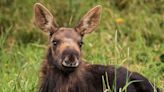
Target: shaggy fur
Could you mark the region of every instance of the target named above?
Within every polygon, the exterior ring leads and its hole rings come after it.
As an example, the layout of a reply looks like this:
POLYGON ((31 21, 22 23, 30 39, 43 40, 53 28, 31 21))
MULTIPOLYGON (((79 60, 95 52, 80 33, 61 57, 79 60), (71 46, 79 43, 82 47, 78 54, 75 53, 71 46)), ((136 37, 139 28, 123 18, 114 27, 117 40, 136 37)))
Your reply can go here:
MULTIPOLYGON (((124 87, 127 81, 129 82, 132 81, 136 80, 140 80, 140 81, 130 84, 127 89, 127 92, 154 92, 154 89, 153 87, 147 79, 141 75, 135 72, 131 72, 126 69, 127 68, 120 67, 116 67, 112 65, 108 66, 100 65, 93 65, 87 64, 83 62, 80 65, 76 70, 67 72, 60 70, 55 66, 51 63, 55 61, 53 61, 52 54, 51 50, 48 50, 48 52, 46 60, 44 62, 42 69, 42 82, 40 87, 39 92, 103 92, 103 87, 102 76, 104 76, 106 86, 105 84, 106 89, 108 85, 107 85, 109 82, 109 86, 113 91, 111 92, 114 92, 115 89, 117 91, 115 92, 119 92, 119 89, 124 87), (107 78, 108 80, 108 81, 106 80, 107 78), (105 77, 107 76, 108 78, 105 77)), ((160 92, 158 88, 155 88, 156 91, 157 89, 157 92, 160 92)))

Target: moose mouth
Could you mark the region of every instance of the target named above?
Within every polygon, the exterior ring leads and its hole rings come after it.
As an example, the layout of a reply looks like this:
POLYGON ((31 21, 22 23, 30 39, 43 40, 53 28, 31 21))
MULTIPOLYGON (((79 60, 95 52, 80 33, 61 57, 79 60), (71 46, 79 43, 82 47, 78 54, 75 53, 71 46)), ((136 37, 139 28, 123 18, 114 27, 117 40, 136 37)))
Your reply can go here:
POLYGON ((76 57, 72 56, 74 57, 70 56, 72 57, 65 57, 62 62, 62 65, 67 68, 75 68, 79 66, 79 61, 76 57))
POLYGON ((79 66, 79 62, 77 61, 78 62, 67 61, 63 61, 62 64, 64 67, 71 68, 75 68, 79 66))

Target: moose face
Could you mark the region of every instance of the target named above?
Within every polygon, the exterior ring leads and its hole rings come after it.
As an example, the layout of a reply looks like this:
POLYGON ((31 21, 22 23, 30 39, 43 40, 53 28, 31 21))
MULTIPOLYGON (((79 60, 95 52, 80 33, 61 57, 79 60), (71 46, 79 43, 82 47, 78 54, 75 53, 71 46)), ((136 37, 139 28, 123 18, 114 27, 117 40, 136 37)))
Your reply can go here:
POLYGON ((54 59, 57 59, 58 64, 62 64, 63 67, 72 68, 78 67, 78 66, 80 63, 80 58, 82 43, 83 43, 82 40, 82 36, 78 34, 75 30, 76 29, 68 28, 59 28, 50 38, 51 49, 52 53, 54 59))
POLYGON ((38 27, 42 30, 49 33, 50 35, 49 39, 50 47, 53 59, 53 62, 59 66, 61 68, 75 68, 79 66, 80 64, 81 48, 83 44, 83 43, 82 39, 84 35, 93 31, 99 23, 101 10, 101 6, 99 5, 91 9, 80 21, 78 25, 75 26, 77 27, 72 28, 58 27, 56 22, 55 22, 54 18, 47 8, 45 8, 42 4, 38 3, 36 3, 34 7, 35 13, 35 22, 38 27))

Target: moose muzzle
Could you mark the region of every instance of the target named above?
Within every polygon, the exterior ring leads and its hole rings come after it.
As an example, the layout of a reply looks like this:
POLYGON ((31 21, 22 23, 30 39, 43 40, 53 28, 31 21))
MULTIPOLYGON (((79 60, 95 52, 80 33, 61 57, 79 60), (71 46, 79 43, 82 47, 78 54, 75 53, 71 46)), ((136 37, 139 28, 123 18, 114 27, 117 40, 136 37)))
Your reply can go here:
POLYGON ((68 51, 68 50, 64 52, 64 57, 62 61, 62 65, 65 67, 70 68, 74 68, 78 67, 80 62, 79 59, 78 54, 74 51, 68 51))

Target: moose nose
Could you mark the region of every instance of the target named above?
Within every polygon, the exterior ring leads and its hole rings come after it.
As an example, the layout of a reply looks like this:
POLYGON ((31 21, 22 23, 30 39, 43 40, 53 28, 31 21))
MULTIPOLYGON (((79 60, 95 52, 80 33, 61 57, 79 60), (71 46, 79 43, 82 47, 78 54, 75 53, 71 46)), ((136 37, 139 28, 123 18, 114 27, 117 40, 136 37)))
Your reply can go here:
POLYGON ((79 63, 79 60, 77 59, 78 58, 72 55, 70 56, 65 57, 62 63, 63 66, 68 67, 72 67, 73 68, 78 67, 79 63))

